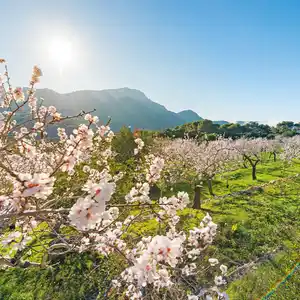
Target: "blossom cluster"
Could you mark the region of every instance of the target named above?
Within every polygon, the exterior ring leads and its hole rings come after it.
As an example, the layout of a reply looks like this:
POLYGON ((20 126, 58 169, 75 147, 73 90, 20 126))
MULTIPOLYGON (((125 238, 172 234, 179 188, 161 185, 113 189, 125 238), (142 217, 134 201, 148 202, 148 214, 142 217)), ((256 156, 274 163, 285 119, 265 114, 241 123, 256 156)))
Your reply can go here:
POLYGON ((134 149, 134 155, 136 155, 143 149, 145 144, 144 145, 144 141, 140 138, 137 138, 133 141, 137 144, 137 148, 134 149))
MULTIPOLYGON (((143 299, 144 295, 144 288, 151 285, 155 291, 159 293, 164 288, 172 288, 178 284, 178 280, 183 276, 188 278, 191 276, 197 276, 198 268, 197 264, 195 263, 207 246, 211 244, 216 234, 217 225, 212 222, 211 218, 208 214, 200 224, 199 228, 195 228, 187 234, 176 231, 175 226, 172 226, 165 236, 161 235, 145 237, 137 244, 136 248, 127 253, 127 259, 131 262, 131 266, 124 270, 121 275, 122 280, 114 280, 114 287, 118 289, 126 287, 126 295, 131 299, 143 299)), ((206 292, 206 296, 212 295, 216 292, 220 293, 218 288, 226 283, 224 276, 227 272, 227 268, 224 264, 220 266, 221 274, 214 276, 214 285, 206 292)), ((219 262, 215 259, 210 259, 209 262, 213 267, 219 262), (211 264, 211 260, 216 260, 216 264, 211 264)), ((195 299, 200 299, 200 297, 194 295, 195 299)))
POLYGON ((288 138, 284 139, 283 146, 283 150, 281 154, 280 152, 280 157, 284 160, 288 162, 292 162, 293 159, 299 159, 300 157, 300 136, 298 135, 295 136, 291 138, 288 138))

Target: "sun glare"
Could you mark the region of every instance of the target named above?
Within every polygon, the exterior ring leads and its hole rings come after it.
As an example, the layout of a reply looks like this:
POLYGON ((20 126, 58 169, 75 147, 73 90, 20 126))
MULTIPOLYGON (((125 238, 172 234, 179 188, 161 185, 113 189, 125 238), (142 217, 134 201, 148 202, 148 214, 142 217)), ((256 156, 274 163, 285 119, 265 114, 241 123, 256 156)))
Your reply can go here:
POLYGON ((72 62, 73 54, 73 52, 72 43, 68 40, 64 38, 58 38, 58 37, 53 39, 49 47, 49 55, 51 60, 56 63, 61 67, 63 67, 72 62))

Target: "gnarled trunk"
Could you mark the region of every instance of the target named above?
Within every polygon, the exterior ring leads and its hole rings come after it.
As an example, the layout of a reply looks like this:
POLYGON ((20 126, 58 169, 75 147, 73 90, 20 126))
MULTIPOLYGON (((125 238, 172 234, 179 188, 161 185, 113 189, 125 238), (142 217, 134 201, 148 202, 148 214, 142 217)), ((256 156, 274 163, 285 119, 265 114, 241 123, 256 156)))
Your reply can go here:
POLYGON ((212 179, 208 179, 207 182, 210 195, 214 196, 212 185, 212 179))
POLYGON ((256 167, 259 161, 254 162, 256 163, 251 163, 252 169, 252 178, 253 180, 257 180, 256 171, 256 167))
POLYGON ((252 168, 252 178, 253 180, 257 180, 256 173, 256 168, 257 164, 261 161, 260 160, 257 156, 258 155, 254 155, 257 157, 254 159, 252 159, 248 156, 244 154, 244 160, 247 160, 251 166, 252 168))
POLYGON ((246 161, 245 157, 244 159, 243 157, 243 166, 244 168, 248 168, 246 161))
POLYGON ((275 163, 276 161, 277 156, 276 151, 274 151, 270 153, 269 157, 270 159, 273 155, 273 157, 275 163))
POLYGON ((257 180, 256 173, 256 165, 252 165, 252 178, 253 180, 257 180))
POLYGON ((200 209, 201 207, 201 187, 198 185, 197 185, 194 190, 194 199, 193 208, 196 209, 200 209))

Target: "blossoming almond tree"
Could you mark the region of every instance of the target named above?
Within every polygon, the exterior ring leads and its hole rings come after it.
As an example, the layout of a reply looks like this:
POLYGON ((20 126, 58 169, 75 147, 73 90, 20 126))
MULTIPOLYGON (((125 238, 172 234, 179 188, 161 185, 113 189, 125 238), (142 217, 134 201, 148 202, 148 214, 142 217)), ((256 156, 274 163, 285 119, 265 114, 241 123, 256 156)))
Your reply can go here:
POLYGON ((135 141, 137 148, 134 152, 137 164, 134 185, 124 198, 125 204, 114 198, 120 181, 128 175, 121 172, 115 174, 109 165, 114 158, 110 145, 115 134, 109 129, 109 124, 101 125, 97 117, 90 114, 81 112, 76 116, 63 116, 52 106, 44 107, 35 96, 35 87, 42 75, 41 69, 34 67, 29 89, 25 95, 22 88, 13 88, 6 65, 4 75, 0 77, 2 112, 0 118, 0 175, 2 184, 0 188, 0 239, 2 244, 1 263, 12 268, 23 264, 22 258, 29 255, 34 242, 40 242, 40 235, 53 236, 51 242, 43 243, 41 248, 44 254, 42 262, 27 262, 26 267, 32 264, 51 265, 51 257, 68 253, 89 251, 108 256, 113 253, 123 259, 123 269, 110 286, 114 299, 168 299, 172 297, 176 299, 209 299, 213 297, 226 300, 226 294, 220 292, 219 287, 225 284, 227 268, 223 264, 219 267, 216 259, 205 260, 205 250, 212 242, 217 233, 217 226, 209 215, 205 216, 199 226, 187 232, 180 231, 178 211, 183 209, 190 203, 187 193, 180 192, 170 198, 162 197, 154 202, 150 197, 150 186, 159 181, 165 162, 163 157, 151 155, 142 156, 144 144, 138 137, 135 141), (134 230, 134 224, 154 217, 157 221, 159 233, 141 238, 135 245, 125 238, 130 230, 134 230), (76 117, 84 117, 83 124, 79 125, 71 134, 67 134, 64 128, 57 128, 57 140, 47 140, 47 130, 51 126, 76 117), (71 230, 72 234, 67 234, 64 228, 71 230), (212 276, 212 284, 205 283, 212 276), (24 118, 23 108, 28 108, 24 118), (130 213, 134 207, 135 214, 130 213), (22 112, 22 118, 18 115, 22 112))
POLYGON ((210 194, 214 196, 212 185, 212 181, 214 177, 222 172, 224 172, 229 169, 229 164, 236 159, 236 152, 232 145, 232 139, 225 139, 220 137, 217 140, 206 143, 202 143, 200 149, 202 155, 199 155, 198 160, 197 168, 199 173, 207 182, 210 194))
POLYGON ((300 136, 298 135, 295 136, 290 138, 286 138, 282 139, 282 145, 283 143, 282 152, 280 155, 280 158, 289 163, 290 163, 294 160, 292 159, 299 159, 300 157, 300 136))
POLYGON ((198 143, 196 140, 187 138, 185 139, 179 139, 171 140, 162 146, 162 151, 166 160, 166 170, 164 173, 164 178, 170 183, 178 182, 184 178, 189 182, 193 182, 195 189, 194 208, 200 208, 200 182, 204 180, 207 181, 208 188, 211 195, 214 195, 212 185, 212 179, 218 174, 225 171, 228 167, 230 162, 236 158, 236 153, 234 148, 230 139, 219 138, 215 141, 198 143))
POLYGON ((256 173, 257 165, 261 160, 262 159, 261 155, 267 151, 269 142, 268 141, 268 140, 262 138, 252 139, 241 138, 241 139, 236 140, 234 143, 234 147, 239 155, 240 153, 241 160, 245 160, 251 165, 252 171, 252 179, 255 180, 257 179, 256 173))
POLYGON ((270 154, 269 157, 273 157, 274 162, 278 161, 277 160, 277 157, 280 153, 282 150, 285 138, 283 138, 280 136, 274 136, 276 137, 272 140, 268 140, 267 149, 267 150, 270 154))

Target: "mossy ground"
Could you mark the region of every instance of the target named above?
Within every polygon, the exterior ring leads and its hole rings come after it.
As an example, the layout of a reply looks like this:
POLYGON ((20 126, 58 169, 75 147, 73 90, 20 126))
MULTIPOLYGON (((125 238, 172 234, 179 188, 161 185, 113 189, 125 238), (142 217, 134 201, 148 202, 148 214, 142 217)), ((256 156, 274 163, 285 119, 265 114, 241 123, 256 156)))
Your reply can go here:
MULTIPOLYGON (((219 234, 210 254, 229 266, 229 273, 234 271, 236 267, 247 263, 276 250, 272 259, 258 264, 241 277, 234 281, 229 283, 227 290, 231 300, 248 300, 261 299, 285 277, 299 260, 300 246, 300 177, 289 178, 263 187, 263 191, 248 195, 238 195, 212 199, 203 204, 204 211, 200 210, 186 209, 180 213, 182 217, 182 227, 186 230, 197 225, 207 210, 219 227, 219 234)), ((50 269, 31 268, 0 271, 0 299, 18 300, 45 299, 95 299, 99 293, 98 299, 105 299, 105 294, 110 280, 120 267, 120 263, 114 259, 103 260, 87 254, 83 255, 68 256, 50 269), (100 267, 94 268, 100 261, 100 267)), ((251 181, 251 169, 242 169, 226 174, 229 179, 229 189, 224 178, 217 178, 214 183, 214 190, 217 195, 226 195, 233 191, 243 190, 255 185, 259 185, 275 180, 286 178, 300 172, 300 165, 297 161, 291 166, 283 169, 282 161, 275 162, 269 161, 258 166, 257 173, 258 181, 251 181)), ((298 270, 285 284, 281 286, 268 298, 274 300, 290 300, 299 299, 300 274, 298 270)), ((154 219, 135 225, 134 229, 135 235, 144 235, 155 232, 158 228, 154 219)), ((192 189, 186 182, 177 186, 176 189, 188 190, 192 197, 192 189)), ((203 198, 210 198, 205 185, 203 191, 203 198)))

